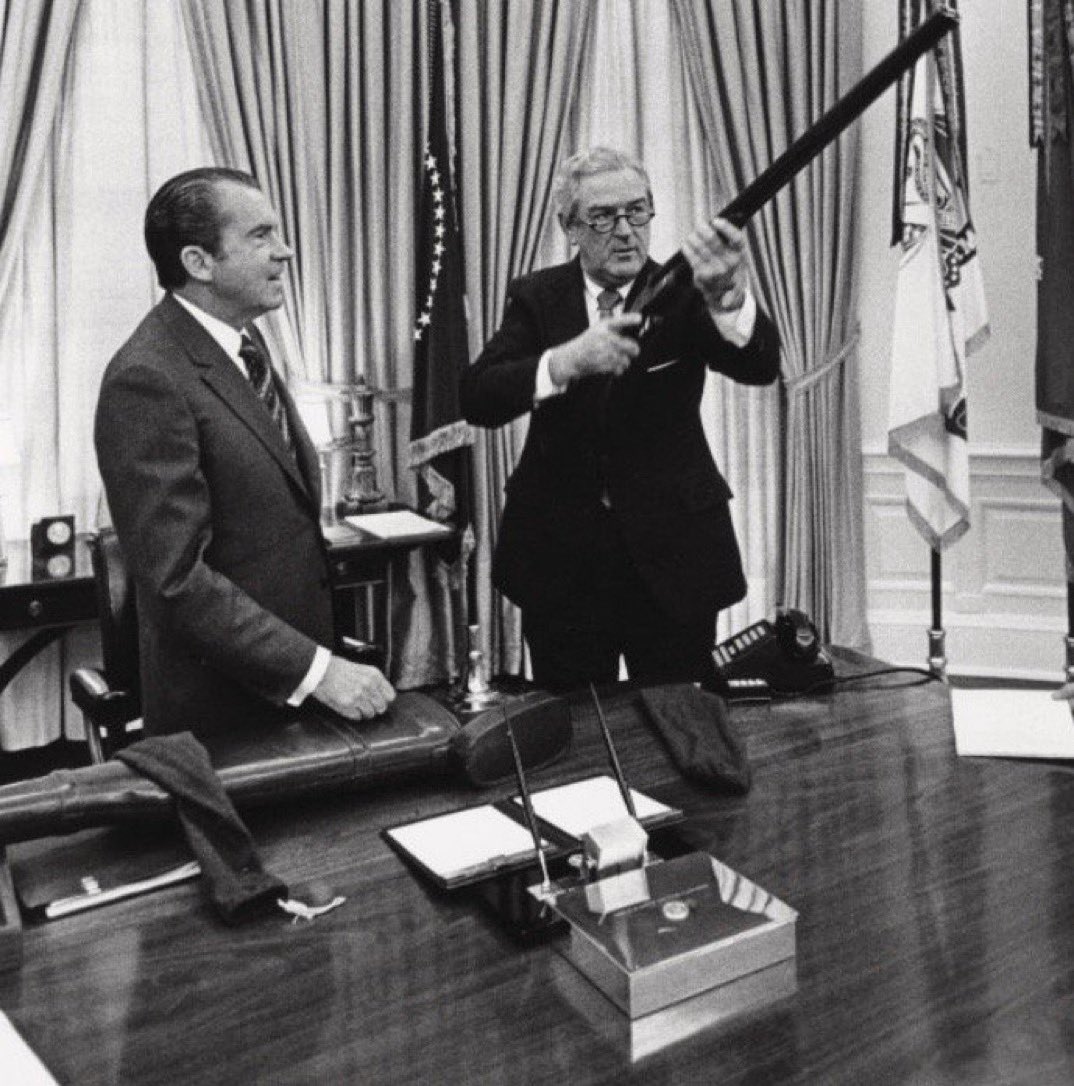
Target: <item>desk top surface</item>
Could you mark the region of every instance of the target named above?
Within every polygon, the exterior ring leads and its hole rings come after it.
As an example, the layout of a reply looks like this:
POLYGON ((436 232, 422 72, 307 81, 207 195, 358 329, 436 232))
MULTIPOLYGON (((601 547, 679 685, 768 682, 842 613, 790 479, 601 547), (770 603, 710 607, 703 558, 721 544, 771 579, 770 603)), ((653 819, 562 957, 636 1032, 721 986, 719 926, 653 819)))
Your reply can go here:
MULTIPOLYGON (((472 789, 442 782, 293 803, 283 809, 246 812, 267 866, 290 883, 322 878, 348 902, 312 923, 271 918, 231 930, 214 919, 194 883, 24 930, 24 964, 0 978, 0 1005, 61 1083, 519 1082, 926 1083, 1068 1082, 1074 1074, 1074 776, 1050 765, 959 759, 954 752, 947 689, 937 684, 899 688, 905 676, 849 684, 832 695, 732 711, 753 765, 754 785, 745 798, 708 793, 682 780, 645 726, 636 693, 619 690, 608 702, 608 715, 630 783, 688 812, 687 843, 717 856, 798 910, 797 994, 725 1022, 633 1065, 622 1040, 563 996, 562 960, 550 943, 521 947, 467 894, 442 893, 420 882, 379 837, 382 827, 477 800, 472 789)), ((595 714, 581 699, 572 704, 576 742, 569 760, 533 776, 534 787, 605 770, 595 714)), ((53 842, 38 842, 12 850, 30 850, 46 864, 53 842)), ((861 661, 839 654, 842 674, 861 661)))

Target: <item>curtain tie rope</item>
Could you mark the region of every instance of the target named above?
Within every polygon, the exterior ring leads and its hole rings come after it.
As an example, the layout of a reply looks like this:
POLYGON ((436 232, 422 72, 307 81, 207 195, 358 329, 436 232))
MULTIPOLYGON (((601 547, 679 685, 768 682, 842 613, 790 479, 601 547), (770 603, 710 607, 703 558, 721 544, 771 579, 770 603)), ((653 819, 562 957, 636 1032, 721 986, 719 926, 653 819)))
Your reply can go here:
POLYGON ((855 328, 838 352, 832 357, 817 367, 785 380, 784 385, 788 393, 795 395, 808 391, 842 365, 851 351, 857 344, 860 337, 860 326, 855 328))

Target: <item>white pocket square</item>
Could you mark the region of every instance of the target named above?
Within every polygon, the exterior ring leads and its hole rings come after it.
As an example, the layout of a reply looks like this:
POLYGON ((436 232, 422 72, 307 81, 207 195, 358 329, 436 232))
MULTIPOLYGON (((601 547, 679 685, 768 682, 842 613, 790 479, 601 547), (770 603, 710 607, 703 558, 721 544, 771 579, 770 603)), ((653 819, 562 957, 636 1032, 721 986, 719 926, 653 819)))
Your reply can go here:
POLYGON ((676 358, 647 368, 646 372, 651 374, 678 364, 681 360, 680 358, 676 358))

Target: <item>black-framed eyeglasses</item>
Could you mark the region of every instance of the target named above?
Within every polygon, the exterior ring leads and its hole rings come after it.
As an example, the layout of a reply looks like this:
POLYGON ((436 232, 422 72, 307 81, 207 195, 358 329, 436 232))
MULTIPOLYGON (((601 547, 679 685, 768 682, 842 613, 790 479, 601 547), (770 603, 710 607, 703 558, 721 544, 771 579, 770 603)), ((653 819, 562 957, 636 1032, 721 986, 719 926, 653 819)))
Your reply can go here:
POLYGON ((612 233, 620 218, 625 218, 630 226, 639 227, 647 224, 655 214, 654 209, 646 203, 637 203, 626 207, 610 208, 597 207, 590 211, 588 217, 579 217, 580 221, 599 234, 612 233))

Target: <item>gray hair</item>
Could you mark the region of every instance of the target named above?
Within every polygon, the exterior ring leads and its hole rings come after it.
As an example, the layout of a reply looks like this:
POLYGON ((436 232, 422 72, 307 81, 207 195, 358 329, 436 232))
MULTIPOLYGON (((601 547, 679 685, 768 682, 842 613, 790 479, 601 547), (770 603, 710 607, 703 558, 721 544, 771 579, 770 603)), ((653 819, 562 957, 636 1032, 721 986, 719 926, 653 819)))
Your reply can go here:
POLYGON ((563 162, 555 178, 553 191, 555 208, 561 226, 565 229, 573 222, 578 209, 578 195, 582 180, 587 177, 602 173, 626 169, 635 172, 645 183, 649 202, 653 203, 650 179, 645 169, 639 161, 623 152, 607 146, 596 146, 587 150, 578 152, 563 162))

